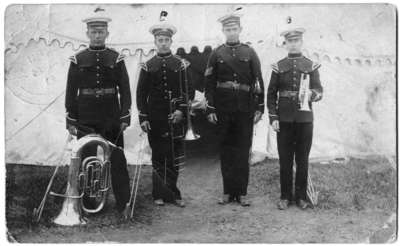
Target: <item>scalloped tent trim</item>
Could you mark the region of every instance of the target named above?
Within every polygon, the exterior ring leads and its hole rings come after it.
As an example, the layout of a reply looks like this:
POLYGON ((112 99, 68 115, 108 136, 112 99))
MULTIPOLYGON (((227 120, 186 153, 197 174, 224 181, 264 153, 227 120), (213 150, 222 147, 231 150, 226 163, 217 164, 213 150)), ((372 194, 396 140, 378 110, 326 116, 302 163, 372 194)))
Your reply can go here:
MULTIPOLYGON (((391 66, 396 64, 396 57, 394 56, 384 55, 372 57, 340 57, 336 55, 325 53, 321 53, 317 51, 312 51, 308 49, 304 49, 303 52, 307 57, 319 62, 323 61, 324 62, 346 65, 367 66, 367 67, 374 66, 391 66)), ((5 49, 5 54, 9 53, 15 53, 33 43, 42 43, 48 46, 56 46, 63 49, 68 48, 72 51, 76 52, 85 48, 89 45, 85 44, 74 45, 74 42, 68 41, 63 43, 57 39, 53 39, 50 41, 42 37, 36 39, 32 38, 27 43, 11 44, 5 49)), ((135 56, 141 53, 145 56, 150 56, 156 51, 151 42, 144 46, 148 48, 128 48, 118 44, 110 44, 108 45, 125 55, 130 56, 135 56)), ((178 47, 174 51, 178 54, 195 54, 199 53, 210 52, 213 47, 218 46, 216 45, 212 46, 207 44, 202 45, 202 51, 200 51, 199 46, 187 44, 181 47, 178 42, 178 47)), ((247 42, 245 43, 252 44, 251 42, 247 42)))

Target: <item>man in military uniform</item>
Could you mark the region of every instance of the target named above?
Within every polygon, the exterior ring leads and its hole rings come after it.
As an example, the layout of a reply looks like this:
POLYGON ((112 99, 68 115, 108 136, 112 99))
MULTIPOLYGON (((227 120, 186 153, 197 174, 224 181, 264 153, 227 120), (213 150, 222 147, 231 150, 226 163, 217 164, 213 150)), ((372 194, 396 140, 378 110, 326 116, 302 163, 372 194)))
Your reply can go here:
POLYGON ((301 50, 303 41, 302 36, 305 31, 303 28, 296 28, 284 32, 281 34, 285 39, 285 45, 288 52, 288 56, 272 65, 272 72, 267 94, 267 105, 269 113, 269 117, 272 127, 277 133, 277 142, 280 164, 280 174, 281 198, 278 204, 278 208, 283 210, 287 208, 290 202, 294 200, 301 209, 305 209, 308 207, 307 196, 308 160, 312 142, 313 128, 313 121, 312 102, 319 101, 322 97, 322 93, 323 89, 321 85, 318 71, 320 64, 314 62, 302 55, 301 50), (308 76, 309 80, 309 93, 310 97, 306 99, 311 110, 307 111, 300 110, 299 90, 300 82, 304 76, 308 76), (296 163, 295 194, 293 197, 293 163, 294 159, 296 163))
POLYGON ((247 197, 247 190, 249 174, 249 154, 252 142, 253 125, 259 121, 264 111, 264 90, 259 58, 253 48, 246 44, 239 42, 239 36, 242 29, 240 22, 240 16, 236 14, 230 14, 219 19, 222 24, 222 30, 226 38, 226 42, 212 51, 209 58, 205 74, 206 85, 205 94, 207 101, 207 109, 208 119, 212 124, 217 124, 220 141, 220 150, 221 168, 223 180, 223 194, 219 204, 225 204, 236 199, 243 206, 249 206, 250 203, 247 197), (259 84, 259 91, 255 92, 256 84, 259 84))
MULTIPOLYGON (((128 75, 123 58, 118 52, 105 46, 105 40, 108 36, 108 23, 111 19, 97 15, 97 16, 83 20, 87 25, 87 35, 90 41, 90 47, 72 56, 68 74, 65 103, 67 113, 66 124, 70 133, 80 138, 90 133, 97 133, 118 146, 123 148, 123 131, 129 126, 130 122, 131 95, 128 75)), ((110 158, 111 164, 111 175, 113 192, 116 200, 116 208, 123 216, 127 216, 127 203, 130 197, 129 180, 129 176, 127 168, 127 162, 123 151, 117 148, 113 150, 110 158)), ((97 149, 94 145, 93 148, 84 148, 82 157, 97 155, 97 149)))
POLYGON ((137 106, 139 113, 139 120, 142 130, 147 133, 150 146, 152 149, 152 158, 153 172, 152 177, 153 187, 152 194, 155 204, 161 206, 166 202, 171 202, 181 207, 185 206, 181 193, 177 186, 178 175, 180 170, 179 166, 182 165, 182 157, 184 154, 183 144, 184 130, 183 119, 185 115, 187 105, 186 98, 193 99, 194 93, 191 84, 189 65, 187 61, 171 53, 172 36, 176 33, 176 28, 172 25, 160 21, 160 24, 155 25, 150 28, 150 33, 154 35, 155 44, 157 48, 157 54, 141 66, 137 90, 137 106), (188 97, 184 94, 186 90, 186 86, 188 86, 188 97))

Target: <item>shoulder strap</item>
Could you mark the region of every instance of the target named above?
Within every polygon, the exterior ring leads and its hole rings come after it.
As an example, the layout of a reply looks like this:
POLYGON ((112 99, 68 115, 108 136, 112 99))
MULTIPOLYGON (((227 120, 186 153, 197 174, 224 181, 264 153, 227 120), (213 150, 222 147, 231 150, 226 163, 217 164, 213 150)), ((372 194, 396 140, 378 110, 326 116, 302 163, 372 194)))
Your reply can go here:
POLYGON ((69 59, 72 63, 77 64, 77 60, 76 55, 72 55, 74 56, 70 56, 69 59))
POLYGON ((147 72, 148 71, 148 67, 146 63, 145 62, 141 62, 140 64, 139 62, 139 66, 141 67, 141 69, 147 72))
POLYGON ((116 63, 118 63, 124 60, 126 56, 122 54, 119 54, 116 60, 116 63))
POLYGON ((271 67, 274 72, 279 73, 279 68, 277 63, 273 63, 272 65, 271 63, 271 67))

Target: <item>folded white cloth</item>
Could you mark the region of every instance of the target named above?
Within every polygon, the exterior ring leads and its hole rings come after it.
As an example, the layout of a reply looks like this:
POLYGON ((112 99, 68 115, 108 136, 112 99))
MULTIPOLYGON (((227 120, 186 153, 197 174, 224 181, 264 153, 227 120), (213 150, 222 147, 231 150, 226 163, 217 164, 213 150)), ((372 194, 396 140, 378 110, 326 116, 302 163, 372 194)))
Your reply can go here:
POLYGON ((206 109, 206 101, 204 93, 205 92, 201 92, 197 90, 195 92, 195 96, 192 102, 192 108, 195 109, 206 109))

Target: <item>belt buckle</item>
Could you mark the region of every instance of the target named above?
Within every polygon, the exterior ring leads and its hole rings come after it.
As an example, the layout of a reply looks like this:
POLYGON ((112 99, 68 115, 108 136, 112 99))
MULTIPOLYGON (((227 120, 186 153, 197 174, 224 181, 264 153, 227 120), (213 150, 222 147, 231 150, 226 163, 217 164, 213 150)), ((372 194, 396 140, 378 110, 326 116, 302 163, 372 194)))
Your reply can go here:
POLYGON ((98 97, 104 95, 104 89, 102 88, 97 88, 95 89, 94 89, 96 97, 98 97))
POLYGON ((293 91, 291 93, 291 98, 294 102, 296 100, 298 96, 297 92, 293 91))
POLYGON ((232 84, 233 90, 238 90, 239 88, 239 83, 235 82, 231 82, 232 84))

